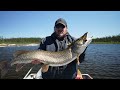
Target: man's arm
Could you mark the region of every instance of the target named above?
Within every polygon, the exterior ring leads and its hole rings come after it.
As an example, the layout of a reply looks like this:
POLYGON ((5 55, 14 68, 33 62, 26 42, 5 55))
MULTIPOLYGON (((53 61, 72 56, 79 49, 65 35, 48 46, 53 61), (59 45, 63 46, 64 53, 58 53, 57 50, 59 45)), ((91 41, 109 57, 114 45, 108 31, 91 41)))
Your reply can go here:
POLYGON ((46 38, 43 38, 41 42, 40 41, 40 45, 38 49, 42 50, 46 50, 46 45, 45 44, 46 38))

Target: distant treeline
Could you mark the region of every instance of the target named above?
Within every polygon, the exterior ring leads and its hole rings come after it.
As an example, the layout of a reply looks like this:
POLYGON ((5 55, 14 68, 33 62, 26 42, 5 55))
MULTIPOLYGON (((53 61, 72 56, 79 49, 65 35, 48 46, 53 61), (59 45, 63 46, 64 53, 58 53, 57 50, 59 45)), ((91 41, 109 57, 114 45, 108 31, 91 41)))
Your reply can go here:
POLYGON ((92 40, 92 43, 120 43, 120 34, 116 35, 110 36, 100 38, 96 38, 92 40))
POLYGON ((23 44, 36 43, 40 43, 41 42, 41 38, 7 38, 3 39, 5 38, 0 38, 0 44, 4 43, 7 44, 23 44))
MULTIPOLYGON (((23 44, 36 43, 40 43, 42 39, 43 38, 32 38, 34 37, 28 38, 3 38, 1 35, 0 37, 0 44, 4 43, 7 44, 23 44)), ((120 33, 119 35, 111 36, 104 37, 100 38, 94 38, 92 41, 92 43, 119 43, 120 45, 120 33)))

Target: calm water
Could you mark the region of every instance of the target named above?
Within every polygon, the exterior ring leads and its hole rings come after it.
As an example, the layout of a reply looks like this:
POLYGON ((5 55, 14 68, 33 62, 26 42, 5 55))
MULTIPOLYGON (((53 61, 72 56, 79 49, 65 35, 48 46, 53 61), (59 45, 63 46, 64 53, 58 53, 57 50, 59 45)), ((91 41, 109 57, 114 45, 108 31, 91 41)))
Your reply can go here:
MULTIPOLYGON (((90 44, 85 53, 85 55, 84 59, 81 63, 79 67, 82 73, 87 73, 91 75, 94 79, 120 79, 120 44, 90 44)), ((15 51, 20 50, 33 50, 38 48, 38 46, 25 46, 17 47, 11 46, 13 47, 0 47, 0 60, 10 60, 14 57, 12 56, 15 51)), ((20 77, 23 78, 23 77, 27 72, 30 68, 29 68, 27 69, 25 70, 27 71, 21 71, 22 76, 20 77)), ((18 76, 21 73, 11 72, 13 73, 17 73, 15 74, 7 74, 8 76, 11 75, 18 76)), ((10 70, 9 73, 11 73, 10 70)), ((15 77, 17 78, 19 77, 15 77)))

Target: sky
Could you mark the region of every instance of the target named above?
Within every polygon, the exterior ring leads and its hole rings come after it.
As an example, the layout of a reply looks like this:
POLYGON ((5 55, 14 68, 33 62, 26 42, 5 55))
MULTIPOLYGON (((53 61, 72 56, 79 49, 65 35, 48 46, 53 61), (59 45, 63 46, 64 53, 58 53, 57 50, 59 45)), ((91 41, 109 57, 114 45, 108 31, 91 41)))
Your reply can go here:
POLYGON ((81 36, 85 33, 88 32, 88 37, 94 36, 93 37, 93 38, 97 38, 109 36, 116 35, 120 34, 120 11, 0 11, 0 37, 7 38, 27 37, 38 37, 43 38, 47 36, 50 36, 54 31, 54 26, 55 22, 58 18, 62 18, 66 20, 68 27, 68 31, 72 36, 77 38, 81 36))

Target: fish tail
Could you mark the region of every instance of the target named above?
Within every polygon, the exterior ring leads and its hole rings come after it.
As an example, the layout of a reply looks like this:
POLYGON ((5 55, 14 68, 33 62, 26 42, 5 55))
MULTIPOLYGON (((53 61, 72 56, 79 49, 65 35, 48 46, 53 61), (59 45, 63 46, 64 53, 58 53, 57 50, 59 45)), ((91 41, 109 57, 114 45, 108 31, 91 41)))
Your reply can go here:
POLYGON ((9 69, 9 67, 10 65, 8 60, 4 60, 0 62, 0 69, 1 73, 0 71, 1 75, 1 78, 3 78, 7 73, 9 69))

